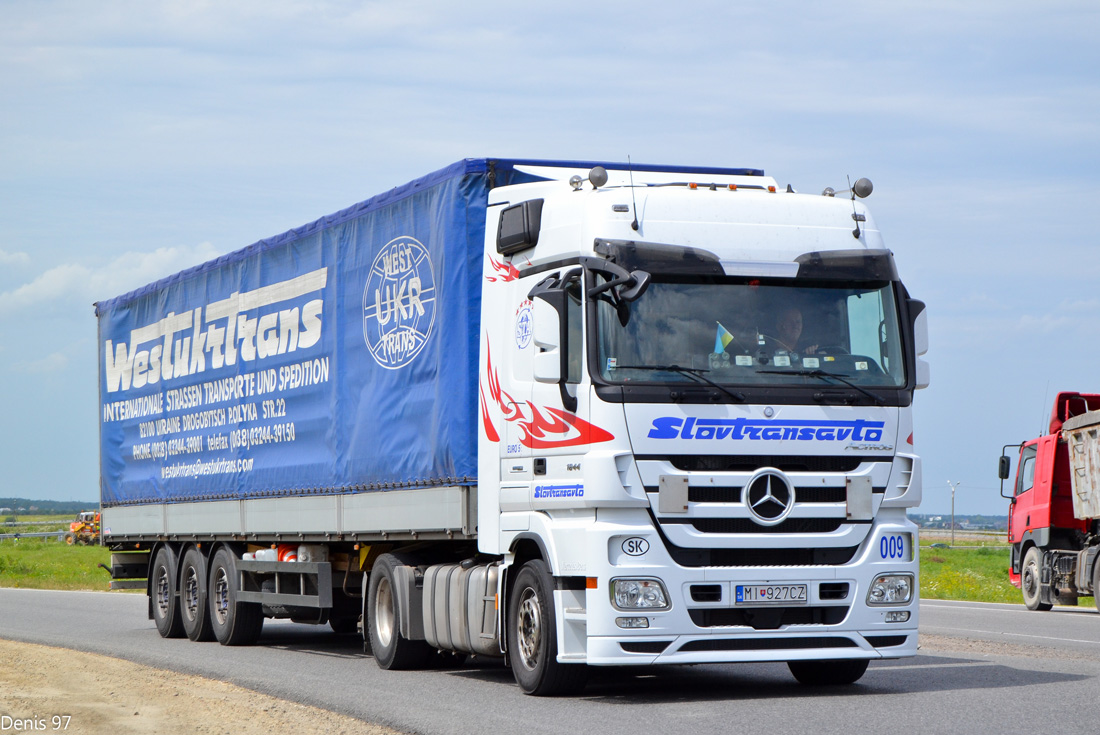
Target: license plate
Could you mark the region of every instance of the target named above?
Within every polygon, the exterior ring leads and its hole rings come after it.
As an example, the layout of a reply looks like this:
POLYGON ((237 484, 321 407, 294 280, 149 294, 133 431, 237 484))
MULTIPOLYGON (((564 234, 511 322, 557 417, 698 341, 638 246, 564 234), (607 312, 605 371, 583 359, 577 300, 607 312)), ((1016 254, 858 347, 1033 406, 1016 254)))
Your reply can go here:
POLYGON ((791 605, 807 604, 807 584, 760 584, 758 585, 735 585, 735 606, 791 605))

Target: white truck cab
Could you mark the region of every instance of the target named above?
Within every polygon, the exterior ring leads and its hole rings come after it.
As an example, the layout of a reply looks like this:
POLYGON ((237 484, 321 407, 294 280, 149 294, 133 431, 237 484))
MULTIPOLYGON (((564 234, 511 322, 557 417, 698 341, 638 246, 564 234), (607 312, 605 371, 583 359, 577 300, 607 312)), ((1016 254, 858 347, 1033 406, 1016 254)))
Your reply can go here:
MULTIPOLYGON (((811 196, 780 189, 774 180, 753 171, 530 168, 547 180, 493 189, 489 199, 484 270, 480 380, 482 427, 479 449, 479 550, 504 556, 503 591, 531 559, 541 559, 554 586, 552 616, 503 613, 509 645, 536 646, 540 635, 554 639, 557 664, 607 665, 789 660, 796 677, 808 681, 854 681, 872 659, 914 656, 917 648, 917 529, 904 512, 921 501, 920 462, 913 449, 912 392, 927 383, 923 304, 909 298, 873 220, 857 196, 811 196)), ((506 595, 522 607, 522 591, 506 595)))

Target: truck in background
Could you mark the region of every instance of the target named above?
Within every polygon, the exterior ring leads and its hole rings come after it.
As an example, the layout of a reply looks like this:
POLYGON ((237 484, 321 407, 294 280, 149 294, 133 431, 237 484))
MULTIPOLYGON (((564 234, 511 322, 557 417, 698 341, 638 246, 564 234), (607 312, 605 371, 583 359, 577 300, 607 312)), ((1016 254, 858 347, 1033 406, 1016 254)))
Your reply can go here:
POLYGON ((1010 499, 1008 537, 1012 549, 1010 579, 1021 590, 1025 606, 1031 610, 1050 610, 1054 603, 1077 606, 1079 597, 1096 596, 1100 589, 1100 453, 1100 394, 1062 392, 1057 395, 1046 434, 1017 446, 1019 450, 1015 481, 1010 494, 1005 492, 1004 481, 1010 477, 1011 459, 1003 453, 999 462, 999 476, 1002 481, 1002 495, 1010 499))
POLYGON ((112 584, 146 589, 150 616, 161 634, 234 645, 256 642, 266 617, 327 624, 340 633, 356 633, 385 670, 460 663, 467 655, 504 657, 524 692, 541 695, 577 691, 593 666, 782 661, 802 683, 850 683, 862 677, 870 660, 916 655, 919 538, 905 511, 921 502, 920 460, 913 448, 912 395, 928 383, 925 305, 909 297, 863 199, 872 188, 863 178, 848 192, 801 195, 757 170, 470 158, 320 220, 98 305, 103 538, 112 549, 112 584))

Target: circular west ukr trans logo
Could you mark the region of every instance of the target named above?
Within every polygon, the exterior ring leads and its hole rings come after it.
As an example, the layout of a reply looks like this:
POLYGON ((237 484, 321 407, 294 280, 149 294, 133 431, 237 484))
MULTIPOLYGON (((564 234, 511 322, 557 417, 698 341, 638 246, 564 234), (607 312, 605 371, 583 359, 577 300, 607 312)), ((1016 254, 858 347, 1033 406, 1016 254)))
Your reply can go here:
POLYGON ((410 363, 422 349, 431 335, 436 309, 436 284, 433 267, 427 249, 415 238, 404 236, 390 241, 375 258, 363 293, 363 331, 366 345, 377 363, 385 369, 398 369, 410 363))

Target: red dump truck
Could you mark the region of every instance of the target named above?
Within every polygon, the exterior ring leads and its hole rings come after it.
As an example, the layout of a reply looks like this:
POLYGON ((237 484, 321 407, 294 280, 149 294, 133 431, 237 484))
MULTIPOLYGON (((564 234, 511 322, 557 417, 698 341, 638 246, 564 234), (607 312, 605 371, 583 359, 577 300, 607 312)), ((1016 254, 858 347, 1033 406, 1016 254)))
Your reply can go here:
POLYGON ((1100 451, 1100 394, 1062 392, 1056 397, 1047 434, 1019 445, 1007 445, 1000 458, 999 475, 1002 481, 1002 495, 1010 499, 1008 534, 1012 549, 1010 579, 1022 592, 1025 605, 1032 610, 1050 610, 1054 603, 1077 606, 1079 597, 1094 596, 1100 589, 1100 451), (1006 492, 1003 481, 1010 477, 1011 461, 1006 452, 1009 446, 1019 446, 1019 454, 1015 482, 1011 492, 1006 492))

